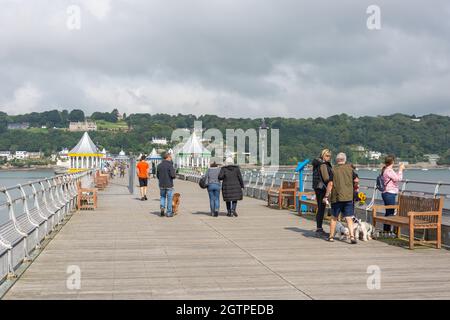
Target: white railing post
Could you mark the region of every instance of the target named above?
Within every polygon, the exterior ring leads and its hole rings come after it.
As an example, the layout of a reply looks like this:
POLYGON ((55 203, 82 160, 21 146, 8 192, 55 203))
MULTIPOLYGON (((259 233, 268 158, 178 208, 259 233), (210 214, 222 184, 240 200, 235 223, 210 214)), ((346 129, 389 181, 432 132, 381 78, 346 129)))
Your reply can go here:
POLYGON ((28 235, 20 229, 20 227, 15 216, 14 205, 14 203, 11 196, 8 191, 9 190, 4 190, 5 195, 7 199, 9 207, 9 215, 15 229, 20 235, 24 237, 24 246, 23 244, 24 258, 25 260, 29 259, 28 251, 27 248, 27 244, 28 240, 27 239, 28 235))

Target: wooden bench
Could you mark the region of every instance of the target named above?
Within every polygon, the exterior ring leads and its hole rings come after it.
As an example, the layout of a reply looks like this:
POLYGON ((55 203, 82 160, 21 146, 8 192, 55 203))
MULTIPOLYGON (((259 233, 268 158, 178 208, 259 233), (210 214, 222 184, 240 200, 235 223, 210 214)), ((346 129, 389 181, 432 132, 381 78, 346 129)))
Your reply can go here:
POLYGON ((302 191, 297 191, 297 195, 299 208, 298 206, 297 208, 297 200, 295 203, 295 210, 298 211, 300 210, 302 205, 306 205, 309 208, 314 208, 316 213, 318 207, 317 205, 317 201, 315 200, 307 199, 303 199, 302 200, 303 196, 310 197, 316 194, 315 193, 314 191, 306 191, 300 192, 302 191))
POLYGON ((77 184, 77 189, 78 193, 77 200, 77 206, 78 210, 92 210, 97 208, 97 189, 95 188, 86 188, 82 187, 81 182, 82 181, 78 181, 77 184))
POLYGON ((108 174, 103 174, 98 171, 95 174, 94 179, 94 183, 95 187, 101 190, 105 189, 108 184, 108 174))
MULTIPOLYGON (((297 200, 296 202, 295 211, 300 212, 302 204, 303 205, 304 205, 308 208, 312 208, 314 209, 314 213, 317 213, 318 208, 317 201, 316 199, 308 199, 309 198, 308 197, 315 196, 315 192, 313 191, 303 191, 305 192, 298 191, 297 193, 298 203, 299 207, 297 207, 297 200), (302 200, 303 196, 307 197, 307 199, 303 199, 302 200)), ((330 210, 331 206, 327 205, 325 209, 325 214, 324 219, 328 221, 329 217, 327 213, 326 215, 326 209, 330 210)))
POLYGON ((281 181, 280 187, 276 188, 271 187, 268 191, 267 202, 267 206, 270 207, 273 205, 277 205, 279 210, 285 207, 289 207, 289 203, 292 202, 295 207, 295 194, 298 188, 297 182, 289 181, 281 181))
POLYGON ((421 241, 428 243, 435 243, 437 249, 441 248, 441 229, 442 211, 444 203, 444 198, 428 198, 404 195, 400 194, 398 205, 390 205, 386 206, 382 205, 377 205, 373 206, 372 217, 372 222, 375 227, 377 222, 379 222, 395 226, 397 227, 397 237, 400 238, 401 234, 401 228, 407 226, 409 229, 409 248, 414 249, 414 233, 416 229, 436 229, 436 241, 421 241), (397 214, 393 216, 377 216, 377 211, 380 209, 396 209, 397 214))

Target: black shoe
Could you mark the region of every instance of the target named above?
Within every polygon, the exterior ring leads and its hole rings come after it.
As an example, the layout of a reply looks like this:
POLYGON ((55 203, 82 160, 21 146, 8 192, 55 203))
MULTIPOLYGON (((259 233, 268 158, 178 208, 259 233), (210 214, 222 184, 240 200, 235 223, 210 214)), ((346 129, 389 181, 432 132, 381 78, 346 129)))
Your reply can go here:
POLYGON ((144 197, 144 200, 148 200, 146 194, 144 197))
POLYGON ((139 200, 144 201, 144 197, 140 197, 142 198, 139 200))
POLYGON ((162 217, 165 216, 164 210, 165 209, 161 208, 160 216, 162 217))
POLYGON ((232 213, 230 212, 228 212, 227 215, 228 217, 232 217, 232 213))
POLYGON ((324 231, 322 228, 318 228, 317 230, 316 228, 315 234, 316 236, 321 237, 327 236, 327 233, 325 232, 324 231))
POLYGON ((219 212, 217 210, 214 214, 215 217, 218 217, 219 216, 219 212))
POLYGON ((350 240, 351 238, 351 244, 357 244, 357 241, 355 237, 351 237, 350 240))
POLYGON ((232 211, 233 216, 238 217, 238 215, 236 211, 232 211))

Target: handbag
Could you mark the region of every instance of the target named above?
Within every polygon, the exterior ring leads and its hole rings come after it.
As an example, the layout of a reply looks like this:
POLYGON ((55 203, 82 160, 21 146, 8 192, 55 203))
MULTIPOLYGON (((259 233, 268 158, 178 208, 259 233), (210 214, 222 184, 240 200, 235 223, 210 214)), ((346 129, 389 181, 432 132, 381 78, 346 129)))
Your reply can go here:
POLYGON ((208 187, 208 180, 207 182, 208 178, 206 173, 199 181, 199 184, 200 188, 205 189, 208 187))

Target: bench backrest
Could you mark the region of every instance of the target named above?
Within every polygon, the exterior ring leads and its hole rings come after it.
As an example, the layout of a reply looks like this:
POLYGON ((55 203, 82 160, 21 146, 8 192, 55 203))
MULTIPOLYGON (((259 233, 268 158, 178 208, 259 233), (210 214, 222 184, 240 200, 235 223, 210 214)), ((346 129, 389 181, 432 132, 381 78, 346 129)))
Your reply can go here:
POLYGON ((285 190, 288 189, 295 189, 296 187, 296 182, 292 181, 283 181, 282 184, 281 189, 285 190))
MULTIPOLYGON (((441 198, 428 198, 415 196, 403 195, 399 195, 399 205, 398 216, 407 216, 409 212, 429 212, 431 211, 436 212, 440 212, 442 215, 443 199, 441 198)), ((430 220, 430 222, 437 222, 437 217, 427 217, 427 220, 430 220)))

